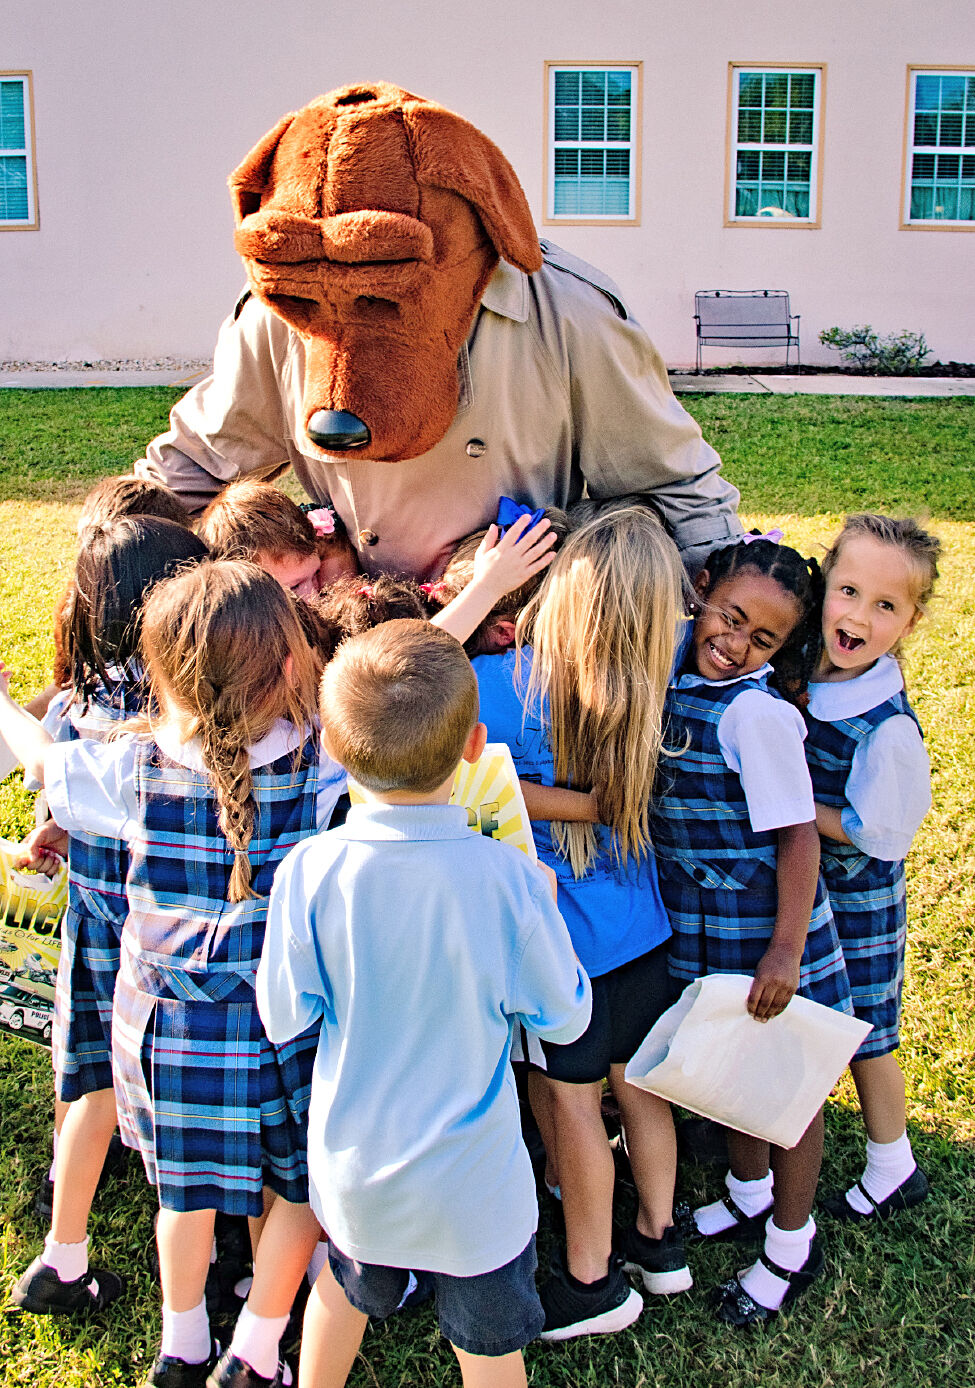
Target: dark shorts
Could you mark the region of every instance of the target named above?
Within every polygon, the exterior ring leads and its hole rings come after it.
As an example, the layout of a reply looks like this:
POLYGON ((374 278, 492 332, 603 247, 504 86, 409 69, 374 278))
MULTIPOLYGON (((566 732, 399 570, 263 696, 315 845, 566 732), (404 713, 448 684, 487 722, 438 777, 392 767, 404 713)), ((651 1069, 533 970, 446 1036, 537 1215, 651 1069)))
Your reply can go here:
MULTIPOLYGON (((534 1235, 526 1247, 514 1260, 497 1269, 470 1277, 457 1277, 442 1273, 431 1273, 439 1328, 452 1345, 470 1354, 497 1357, 520 1350, 539 1334, 544 1324, 544 1315, 535 1286, 536 1257, 534 1235)), ((373 1318, 387 1317, 397 1309, 407 1288, 410 1270, 355 1262, 329 1243, 330 1268, 351 1305, 373 1318)))
POLYGON ((548 1077, 568 1083, 594 1083, 606 1078, 612 1064, 625 1064, 634 1054, 660 1016, 673 1003, 673 990, 668 970, 669 942, 665 942, 651 951, 592 980, 592 1016, 589 1026, 580 1038, 568 1045, 557 1045, 542 1041, 548 1077))

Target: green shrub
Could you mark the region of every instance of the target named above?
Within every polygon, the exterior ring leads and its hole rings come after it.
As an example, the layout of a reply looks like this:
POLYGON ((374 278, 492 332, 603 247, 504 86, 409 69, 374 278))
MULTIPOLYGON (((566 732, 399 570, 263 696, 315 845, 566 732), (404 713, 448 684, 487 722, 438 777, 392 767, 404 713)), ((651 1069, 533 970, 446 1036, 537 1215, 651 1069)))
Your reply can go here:
POLYGON ((929 352, 924 335, 903 331, 881 337, 868 325, 860 325, 848 330, 834 327, 821 331, 818 337, 821 343, 841 352, 844 359, 867 373, 885 375, 917 374, 929 352))

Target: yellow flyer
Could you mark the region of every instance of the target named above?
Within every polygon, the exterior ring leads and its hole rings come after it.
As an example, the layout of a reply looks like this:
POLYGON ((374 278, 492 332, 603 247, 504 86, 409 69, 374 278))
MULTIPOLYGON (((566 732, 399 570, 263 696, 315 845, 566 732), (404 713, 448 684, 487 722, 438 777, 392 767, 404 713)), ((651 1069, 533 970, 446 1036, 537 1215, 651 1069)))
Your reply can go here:
MULTIPOLYGON (((522 850, 533 861, 538 861, 526 807, 509 748, 505 743, 489 743, 476 763, 461 762, 455 777, 450 803, 464 806, 467 812, 468 824, 471 830, 510 844, 522 850)), ((364 798, 360 788, 349 778, 349 795, 353 803, 361 803, 364 798)))
POLYGON ((21 846, 0 838, 0 1031, 13 1032, 43 1044, 49 1044, 52 1030, 54 994, 60 949, 60 925, 67 901, 67 871, 63 865, 53 880, 42 874, 21 871, 13 865, 21 850, 21 846))

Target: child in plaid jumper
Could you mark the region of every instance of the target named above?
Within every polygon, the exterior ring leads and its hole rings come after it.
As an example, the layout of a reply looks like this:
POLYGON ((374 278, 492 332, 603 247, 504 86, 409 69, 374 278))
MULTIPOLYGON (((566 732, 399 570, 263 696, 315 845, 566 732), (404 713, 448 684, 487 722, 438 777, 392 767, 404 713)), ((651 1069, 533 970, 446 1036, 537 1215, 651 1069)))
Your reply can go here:
MULTIPOLYGON (((88 1267, 87 1223, 95 1190, 116 1124, 112 1068, 112 1009, 120 958, 120 942, 127 909, 125 894, 127 854, 120 840, 88 832, 88 824, 76 826, 68 837, 50 820, 27 841, 33 865, 40 866, 57 850, 68 855, 69 903, 62 928, 53 1043, 56 1094, 61 1110, 50 1229, 44 1248, 16 1284, 12 1298, 21 1309, 42 1314, 87 1314, 108 1304, 122 1290, 119 1278, 107 1270, 88 1267)), ((142 603, 149 588, 179 563, 197 562, 206 556, 205 545, 184 527, 171 521, 134 516, 90 525, 60 617, 60 642, 66 685, 49 706, 43 723, 57 742, 103 741, 121 722, 143 710, 146 695, 138 650, 142 603)))
POLYGON ((202 1388, 217 1359, 203 1298, 216 1210, 262 1217, 266 1191, 276 1194, 261 1235, 242 1331, 273 1347, 268 1383, 278 1376, 277 1343, 320 1229, 308 1205, 304 1126, 316 1036, 302 1035, 280 1047, 268 1042, 257 1013, 254 986, 273 871, 293 845, 326 824, 338 792, 340 769, 320 757, 315 715, 316 664, 302 636, 291 598, 277 581, 248 562, 207 562, 157 587, 146 602, 142 642, 153 713, 140 730, 109 743, 77 742, 53 745, 34 760, 57 822, 73 830, 80 822, 127 844, 127 919, 114 1013, 113 1057, 123 1139, 139 1149, 160 1202, 157 1230, 163 1297, 163 1343, 148 1382, 166 1388, 202 1388))
MULTIPOLYGON (((665 748, 652 822, 662 895, 672 923, 671 973, 682 983, 713 972, 754 974, 747 1010, 760 1022, 779 1015, 796 992, 847 1012, 851 1009, 849 987, 828 902, 818 870, 819 848, 811 787, 803 753, 804 726, 799 712, 768 687, 769 676, 798 676, 798 654, 807 648, 814 593, 807 563, 798 553, 764 538, 715 551, 696 580, 697 610, 685 665, 669 692, 665 748)), ((823 1126, 820 1112, 794 1150, 771 1149, 756 1139, 729 1132, 728 1198, 694 1212, 697 1237, 765 1236, 762 1253, 753 1265, 718 1290, 718 1317, 738 1326, 767 1320, 804 1290, 821 1269, 824 1258, 811 1213, 821 1161, 823 1126)))
POLYGON ((896 654, 900 642, 917 624, 937 577, 939 542, 911 520, 863 514, 850 516, 823 562, 825 582, 821 656, 810 686, 806 748, 822 845, 822 866, 851 983, 855 1013, 874 1027, 850 1063, 867 1130, 867 1167, 852 1188, 823 1202, 832 1215, 849 1221, 882 1217, 920 1203, 928 1193, 928 1180, 915 1161, 907 1134, 904 1080, 896 1056, 906 937, 904 856, 930 804, 930 771, 917 720, 908 702, 896 654))

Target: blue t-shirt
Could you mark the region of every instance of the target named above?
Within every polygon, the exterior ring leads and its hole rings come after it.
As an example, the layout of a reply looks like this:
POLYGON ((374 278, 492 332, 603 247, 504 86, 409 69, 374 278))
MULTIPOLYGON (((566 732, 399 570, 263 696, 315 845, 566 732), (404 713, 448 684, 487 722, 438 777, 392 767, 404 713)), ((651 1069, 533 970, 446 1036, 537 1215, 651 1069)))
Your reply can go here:
MULTIPOLYGON (((558 903, 579 958, 590 977, 600 976, 646 953, 668 939, 672 931, 659 893, 655 862, 652 858, 621 868, 613 857, 611 831, 598 825, 600 854, 586 875, 577 881, 567 860, 554 852, 548 820, 531 825, 539 858, 553 868, 558 879, 558 903)), ((489 740, 507 742, 519 777, 545 785, 554 785, 554 764, 548 737, 547 706, 525 712, 521 694, 515 689, 516 656, 514 651, 478 657, 472 662, 480 688, 480 718, 487 726, 489 740)), ((522 647, 520 687, 526 686, 530 671, 531 649, 522 647)))

